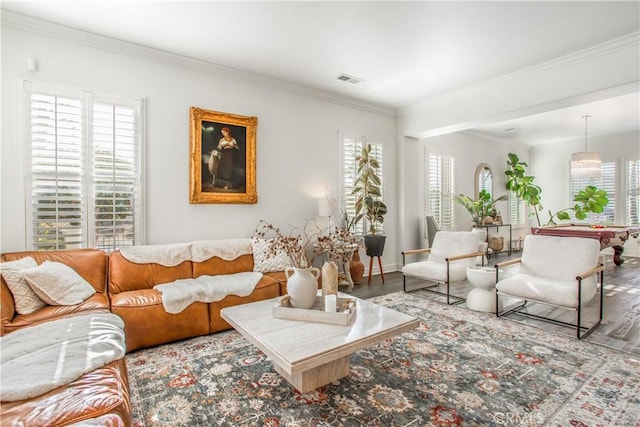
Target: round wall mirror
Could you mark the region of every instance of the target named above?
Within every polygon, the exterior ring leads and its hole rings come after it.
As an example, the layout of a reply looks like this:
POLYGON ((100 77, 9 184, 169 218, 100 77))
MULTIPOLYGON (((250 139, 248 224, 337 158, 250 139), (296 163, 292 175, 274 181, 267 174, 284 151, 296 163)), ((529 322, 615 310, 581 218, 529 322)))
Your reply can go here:
POLYGON ((479 194, 482 190, 486 190, 491 196, 493 199, 493 188, 492 173, 490 167, 487 163, 482 163, 477 166, 475 174, 475 197, 478 198, 479 194))

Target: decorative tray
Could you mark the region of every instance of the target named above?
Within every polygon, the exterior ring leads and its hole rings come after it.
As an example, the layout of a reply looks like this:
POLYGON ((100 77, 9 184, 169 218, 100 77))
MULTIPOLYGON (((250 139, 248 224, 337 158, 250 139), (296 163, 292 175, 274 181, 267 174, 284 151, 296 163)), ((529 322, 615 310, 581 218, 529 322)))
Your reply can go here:
POLYGON ((339 325, 349 325, 355 317, 356 311, 356 300, 349 298, 337 298, 337 312, 324 312, 323 296, 317 296, 314 306, 310 309, 293 308, 290 304, 289 295, 284 295, 276 306, 273 307, 273 318, 325 323, 339 325))

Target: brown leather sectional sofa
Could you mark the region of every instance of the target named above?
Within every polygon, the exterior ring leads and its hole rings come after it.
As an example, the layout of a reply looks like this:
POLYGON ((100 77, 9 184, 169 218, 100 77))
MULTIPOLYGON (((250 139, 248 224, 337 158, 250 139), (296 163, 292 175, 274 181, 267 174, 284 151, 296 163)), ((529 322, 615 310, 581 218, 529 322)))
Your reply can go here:
MULTIPOLYGON (((90 420, 96 425, 130 426, 132 422, 126 365, 124 359, 111 362, 103 367, 85 374, 73 382, 36 397, 19 401, 1 403, 0 419, 3 426, 62 426, 90 420)), ((33 257, 39 265, 46 260, 61 262, 71 267, 96 289, 96 293, 80 304, 73 306, 45 306, 30 314, 20 315, 15 312, 14 298, 3 278, 1 285, 0 306, 1 327, 2 335, 12 332, 18 329, 68 316, 91 311, 109 312, 107 288, 108 257, 103 251, 90 249, 61 251, 38 251, 7 253, 0 256, 2 261, 13 261, 29 256, 33 257)))
MULTIPOLYGON (((87 311, 110 311, 124 319, 127 352, 147 347, 220 331, 232 328, 220 316, 220 310, 225 307, 276 297, 286 293, 286 276, 280 272, 265 274, 251 295, 246 297, 228 296, 219 302, 207 303, 195 302, 178 314, 169 314, 164 310, 160 293, 152 288, 156 285, 186 278, 196 278, 202 275, 228 274, 253 270, 253 255, 243 255, 230 262, 216 257, 202 262, 185 261, 174 267, 165 267, 158 264, 137 264, 127 260, 117 250, 107 256, 103 251, 91 249, 78 250, 5 253, 0 256, 3 261, 13 261, 30 255, 40 264, 46 260, 61 262, 73 268, 96 289, 97 293, 77 306, 46 306, 31 314, 21 315, 16 313, 12 295, 3 278, 1 284, 0 311, 2 335, 24 327, 87 311)), ((17 402, 2 402, 0 416, 3 426, 21 425, 36 426, 66 425, 90 420, 93 425, 130 426, 132 422, 126 366, 124 358, 84 375, 75 381, 38 397, 17 402)))
POLYGON ((178 314, 166 313, 162 303, 161 294, 152 288, 156 285, 181 279, 196 278, 203 275, 213 275, 239 273, 253 270, 253 255, 243 255, 232 261, 226 261, 217 257, 201 262, 185 261, 174 267, 166 267, 156 264, 136 264, 124 258, 118 250, 109 255, 109 280, 108 291, 112 312, 120 316, 125 322, 125 332, 128 352, 143 348, 229 329, 232 327, 220 317, 220 310, 225 307, 276 297, 280 295, 280 282, 272 276, 264 275, 251 295, 244 297, 228 296, 221 301, 212 303, 195 302, 178 314))

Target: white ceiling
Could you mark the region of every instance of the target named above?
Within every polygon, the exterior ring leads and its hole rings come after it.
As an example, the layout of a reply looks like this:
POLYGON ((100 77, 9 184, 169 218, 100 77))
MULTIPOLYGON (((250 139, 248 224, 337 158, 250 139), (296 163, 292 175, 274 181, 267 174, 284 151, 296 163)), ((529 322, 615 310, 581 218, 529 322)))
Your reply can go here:
MULTIPOLYGON (((440 95, 529 67, 640 30, 640 3, 636 1, 620 2, 526 2, 522 1, 502 2, 371 2, 367 1, 333 2, 96 1, 54 1, 1 1, 3 9, 126 41, 353 98, 393 109, 403 109, 440 95), (336 80, 342 72, 363 80, 357 85, 336 80)), ((550 136, 556 139, 581 136, 584 126, 581 116, 591 114, 590 127, 609 120, 614 129, 639 130, 638 98, 636 94, 552 113, 481 127, 477 131, 525 143, 535 143, 550 136), (520 132, 504 133, 505 128, 518 128, 520 132)))

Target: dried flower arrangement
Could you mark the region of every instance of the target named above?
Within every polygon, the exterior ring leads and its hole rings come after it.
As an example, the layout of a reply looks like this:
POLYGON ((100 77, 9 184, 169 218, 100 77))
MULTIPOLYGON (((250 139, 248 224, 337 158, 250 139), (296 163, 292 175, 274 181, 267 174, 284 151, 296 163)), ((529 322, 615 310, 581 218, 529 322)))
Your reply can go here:
POLYGON ((254 233, 254 237, 272 240, 267 256, 274 259, 280 252, 284 252, 290 260, 292 265, 297 268, 307 268, 312 266, 316 256, 325 253, 329 259, 348 261, 351 249, 358 244, 355 236, 347 230, 339 228, 327 232, 326 228, 320 227, 315 219, 306 219, 303 227, 292 227, 291 232, 287 235, 277 227, 264 220, 260 220, 254 233))

